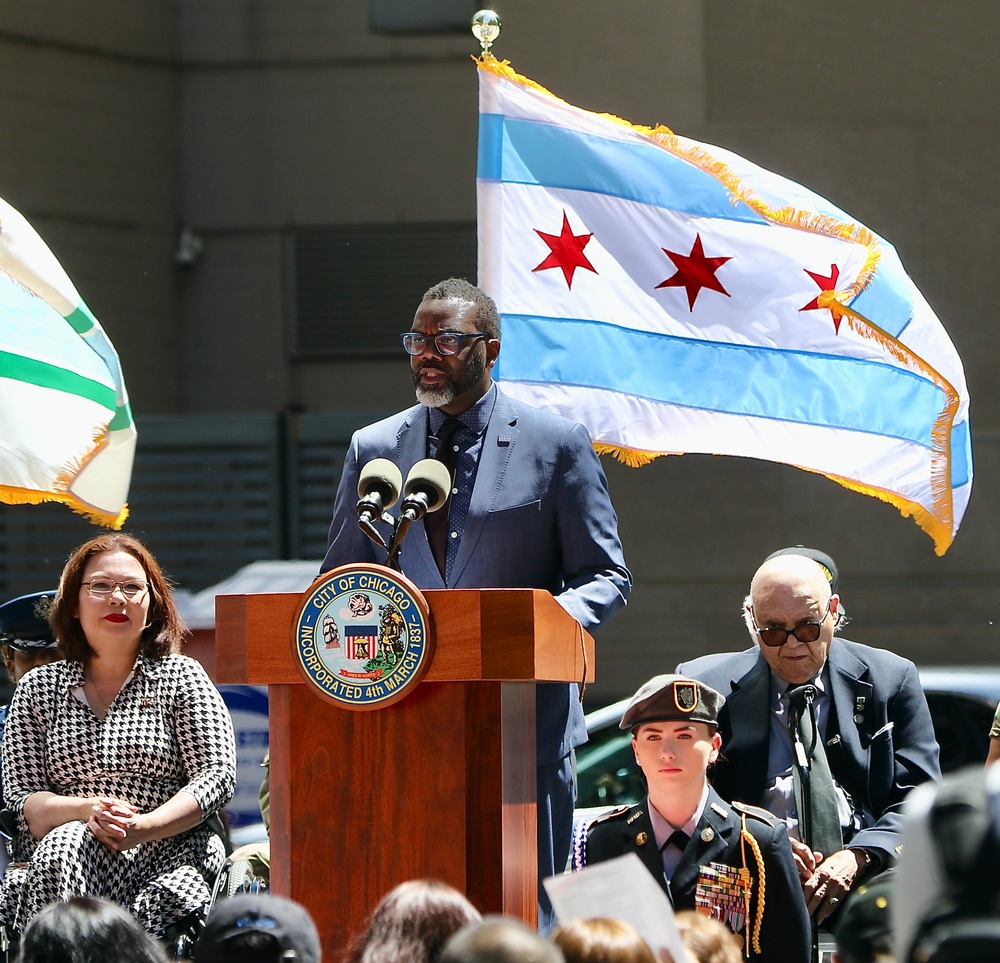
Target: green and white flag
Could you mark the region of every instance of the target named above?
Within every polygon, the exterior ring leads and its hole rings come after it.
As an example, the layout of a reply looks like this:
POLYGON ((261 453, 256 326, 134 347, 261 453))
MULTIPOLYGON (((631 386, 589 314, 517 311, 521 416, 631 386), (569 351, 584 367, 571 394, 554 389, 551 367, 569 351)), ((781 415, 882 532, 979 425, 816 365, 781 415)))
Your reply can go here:
POLYGON ((119 360, 113 345, 46 244, 20 213, 0 198, 0 502, 15 504, 64 503, 96 524, 119 529, 129 514, 126 503, 136 442, 136 434, 119 360))

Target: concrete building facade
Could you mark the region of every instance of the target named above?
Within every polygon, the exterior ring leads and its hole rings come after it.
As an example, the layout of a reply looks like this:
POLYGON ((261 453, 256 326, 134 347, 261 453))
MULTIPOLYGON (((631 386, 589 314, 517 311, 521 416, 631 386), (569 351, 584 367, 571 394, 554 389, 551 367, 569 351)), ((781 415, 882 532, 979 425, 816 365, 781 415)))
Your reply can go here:
MULTIPOLYGON (((407 328, 422 289, 437 279, 413 268, 447 262, 449 237, 460 251, 475 220, 477 86, 472 33, 389 34, 372 32, 363 0, 94 0, 86 4, 13 0, 0 15, 0 194, 29 218, 51 246, 112 338, 122 358, 142 441, 143 419, 284 414, 389 412, 411 403, 404 357, 393 339, 383 350, 351 340, 376 322, 392 335, 407 328), (368 254, 348 273, 352 291, 320 290, 324 266, 353 252, 368 254), (318 317, 304 325, 306 301, 318 317), (315 259, 306 278, 304 251, 315 259)), ((569 102, 717 144, 808 185, 890 240, 959 347, 970 384, 976 483, 964 526, 945 558, 936 558, 929 539, 889 507, 787 466, 710 456, 668 457, 637 471, 606 462, 636 588, 629 608, 599 637, 600 682, 590 691, 594 704, 632 691, 639 682, 691 655, 745 646, 739 606, 754 568, 770 551, 796 542, 821 547, 838 559, 852 638, 895 649, 923 663, 1000 663, 994 521, 1000 499, 1000 393, 992 270, 1000 252, 994 160, 1000 146, 1000 59, 996 42, 1000 16, 989 0, 807 3, 803 0, 568 0, 562 5, 506 0, 496 54, 569 102)), ((67 526, 65 553, 79 540, 80 528, 67 526)))

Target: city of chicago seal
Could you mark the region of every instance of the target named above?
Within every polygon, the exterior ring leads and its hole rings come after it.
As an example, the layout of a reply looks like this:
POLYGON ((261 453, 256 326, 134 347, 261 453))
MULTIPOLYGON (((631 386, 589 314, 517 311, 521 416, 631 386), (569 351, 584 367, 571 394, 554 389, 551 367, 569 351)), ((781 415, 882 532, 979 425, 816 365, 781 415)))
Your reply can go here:
POLYGON ((398 701, 417 685, 431 662, 433 644, 428 604, 419 590, 399 572, 373 564, 344 565, 321 575, 304 594, 292 628, 292 640, 295 659, 308 682, 327 700, 350 709, 377 709, 398 701))

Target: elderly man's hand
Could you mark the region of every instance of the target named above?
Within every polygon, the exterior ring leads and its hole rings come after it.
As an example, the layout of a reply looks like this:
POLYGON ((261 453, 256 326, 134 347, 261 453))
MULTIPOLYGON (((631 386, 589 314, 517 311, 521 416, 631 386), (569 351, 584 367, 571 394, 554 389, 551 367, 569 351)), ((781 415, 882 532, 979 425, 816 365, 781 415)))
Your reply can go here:
POLYGON ((801 881, 804 886, 814 873, 822 858, 822 854, 816 851, 811 850, 809 846, 795 837, 789 837, 794 861, 801 881))
POLYGON ((852 887, 865 861, 863 856, 854 850, 841 850, 824 860, 805 883, 803 888, 809 914, 815 914, 817 923, 821 923, 836 910, 852 887))

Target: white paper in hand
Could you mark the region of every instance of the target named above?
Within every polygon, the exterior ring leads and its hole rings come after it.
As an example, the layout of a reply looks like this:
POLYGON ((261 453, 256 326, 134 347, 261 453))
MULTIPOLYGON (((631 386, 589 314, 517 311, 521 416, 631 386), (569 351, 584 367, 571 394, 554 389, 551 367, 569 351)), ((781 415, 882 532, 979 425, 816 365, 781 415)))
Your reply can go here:
POLYGON ((603 917, 619 919, 631 924, 660 958, 660 949, 667 950, 673 960, 679 963, 687 958, 675 921, 673 908, 667 896, 634 852, 595 864, 575 873, 552 876, 542 881, 560 924, 576 919, 603 917))

